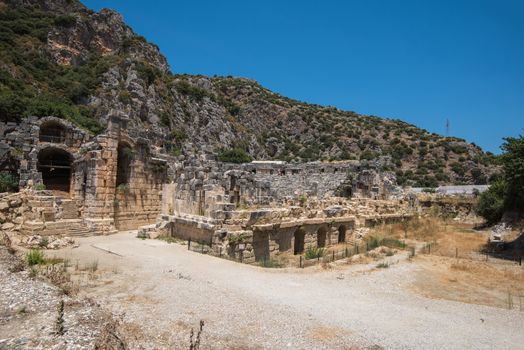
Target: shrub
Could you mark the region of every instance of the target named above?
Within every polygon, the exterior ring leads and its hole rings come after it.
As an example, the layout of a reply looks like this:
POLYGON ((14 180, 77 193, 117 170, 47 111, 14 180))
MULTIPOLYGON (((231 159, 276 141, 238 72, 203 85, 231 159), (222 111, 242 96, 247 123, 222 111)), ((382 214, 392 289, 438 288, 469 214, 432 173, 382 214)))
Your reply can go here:
POLYGON ((305 253, 305 259, 316 259, 324 256, 325 254, 325 249, 321 247, 316 247, 309 245, 306 250, 305 253))
POLYGON ((301 206, 304 207, 307 202, 308 198, 307 194, 301 194, 299 197, 299 201, 301 206))
POLYGON ((16 191, 18 188, 18 181, 16 177, 11 174, 4 173, 0 173, 0 192, 9 192, 16 191))
POLYGON ((122 183, 117 186, 117 188, 118 190, 126 195, 129 194, 130 190, 129 186, 126 184, 122 183))
POLYGON ((69 27, 73 26, 76 22, 76 18, 72 15, 59 15, 61 16, 57 16, 54 20, 54 24, 58 26, 65 27, 69 27))
POLYGON ((138 75, 141 79, 145 81, 147 85, 151 85, 158 78, 162 75, 161 71, 157 68, 149 64, 141 62, 137 62, 135 65, 138 75))
POLYGON ((45 188, 47 187, 43 184, 36 184, 34 187, 35 190, 40 191, 47 189, 45 188))
POLYGON ((44 237, 40 240, 39 245, 40 247, 45 248, 48 246, 49 242, 48 238, 47 237, 44 237))
POLYGON ((37 265, 42 265, 46 263, 45 254, 40 250, 34 249, 29 251, 26 255, 26 260, 29 266, 37 265))
POLYGON ((185 80, 180 80, 175 83, 175 87, 178 92, 184 95, 186 95, 198 101, 202 101, 204 97, 207 97, 214 101, 217 98, 213 94, 204 89, 194 86, 185 80))
POLYGON ((219 160, 223 162, 236 163, 244 163, 251 162, 252 159, 250 155, 246 153, 243 149, 239 148, 232 148, 234 149, 226 150, 220 150, 218 154, 218 156, 219 160))
POLYGON ((503 180, 499 180, 492 184, 489 189, 481 194, 480 195, 477 207, 477 212, 490 224, 498 222, 502 217, 504 213, 504 199, 506 195, 507 187, 507 183, 503 180))
POLYGON ((380 263, 375 267, 380 268, 389 268, 389 264, 385 262, 382 262, 380 263))
POLYGON ((372 160, 376 158, 377 158, 377 153, 374 152, 369 150, 364 150, 360 155, 360 160, 372 160))

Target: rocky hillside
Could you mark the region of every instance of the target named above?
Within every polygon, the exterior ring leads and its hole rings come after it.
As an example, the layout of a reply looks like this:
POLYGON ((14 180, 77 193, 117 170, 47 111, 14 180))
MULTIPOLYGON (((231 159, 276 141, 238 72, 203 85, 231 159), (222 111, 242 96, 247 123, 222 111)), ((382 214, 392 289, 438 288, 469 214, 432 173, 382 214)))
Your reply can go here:
POLYGON ((54 115, 68 120, 94 133, 103 132, 109 112, 123 112, 131 118, 130 127, 150 130, 151 135, 164 143, 169 152, 176 154, 196 151, 216 152, 222 160, 243 161, 251 159, 277 159, 293 161, 327 160, 331 161, 353 159, 378 164, 386 169, 395 170, 400 183, 427 186, 449 183, 486 183, 493 172, 493 158, 475 145, 456 138, 444 138, 398 120, 389 120, 296 101, 272 92, 251 80, 239 78, 173 75, 159 48, 134 33, 119 14, 111 10, 91 11, 75 0, 0 0, 0 114, 2 121, 16 122, 29 115, 54 115))

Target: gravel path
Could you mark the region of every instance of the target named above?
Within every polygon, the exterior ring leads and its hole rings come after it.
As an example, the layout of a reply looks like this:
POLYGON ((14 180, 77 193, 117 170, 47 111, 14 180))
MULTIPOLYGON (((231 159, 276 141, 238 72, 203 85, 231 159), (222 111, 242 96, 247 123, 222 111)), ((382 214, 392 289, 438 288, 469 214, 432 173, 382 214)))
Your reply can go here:
POLYGON ((416 262, 408 262, 400 256, 390 257, 392 264, 388 269, 373 269, 373 265, 339 266, 327 271, 318 268, 300 269, 262 269, 188 251, 183 246, 156 240, 141 240, 134 237, 134 231, 105 237, 91 237, 79 240, 80 248, 63 250, 59 253, 82 265, 97 260, 101 275, 95 286, 85 289, 85 293, 124 317, 132 348, 150 349, 180 347, 187 347, 190 329, 198 325, 199 320, 204 320, 203 349, 233 348, 238 349, 341 349, 356 348, 417 349, 524 349, 524 313, 520 312, 443 300, 428 299, 409 291, 407 287, 418 268, 416 262))
POLYGON ((58 288, 45 282, 41 279, 32 277, 28 270, 20 271, 16 267, 18 263, 17 259, 8 253, 4 247, 0 246, 0 350, 15 350, 82 349, 94 348, 95 343, 102 344, 99 339, 107 322, 113 320, 96 305, 87 300, 63 295, 58 288), (57 334, 58 308, 60 301, 64 302, 63 313, 60 317, 63 324, 63 334, 57 334))

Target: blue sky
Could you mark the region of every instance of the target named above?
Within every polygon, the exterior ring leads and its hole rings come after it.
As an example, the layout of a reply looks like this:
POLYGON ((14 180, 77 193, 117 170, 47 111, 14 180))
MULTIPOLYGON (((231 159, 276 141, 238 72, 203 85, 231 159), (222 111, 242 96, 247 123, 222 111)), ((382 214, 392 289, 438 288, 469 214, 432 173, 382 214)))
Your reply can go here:
POLYGON ((446 134, 446 119, 450 120, 450 134, 474 142, 488 151, 498 153, 503 137, 524 134, 524 1, 497 0, 453 1, 420 1, 269 0, 260 1, 232 0, 141 1, 135 0, 83 0, 84 4, 97 11, 104 7, 112 8, 123 14, 126 21, 136 32, 159 46, 175 73, 242 76, 254 79, 270 89, 286 96, 307 102, 334 106, 364 114, 401 119, 442 135, 446 134))

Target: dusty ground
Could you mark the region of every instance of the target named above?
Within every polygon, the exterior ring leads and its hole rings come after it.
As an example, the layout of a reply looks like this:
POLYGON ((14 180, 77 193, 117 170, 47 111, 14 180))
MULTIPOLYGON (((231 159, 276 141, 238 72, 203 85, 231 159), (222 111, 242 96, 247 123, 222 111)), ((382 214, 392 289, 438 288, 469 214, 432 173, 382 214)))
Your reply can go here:
MULTIPOLYGON (((84 293, 124 317, 126 334, 132 349, 187 348, 190 328, 197 327, 199 320, 204 320, 203 349, 347 349, 373 348, 400 349, 491 349, 495 348, 516 349, 524 345, 524 313, 515 308, 492 307, 451 300, 446 293, 428 293, 428 289, 437 290, 443 286, 440 275, 442 267, 434 269, 432 259, 448 259, 440 257, 417 257, 410 262, 404 253, 387 258, 391 264, 389 268, 377 269, 376 262, 366 265, 340 264, 326 271, 318 267, 304 269, 262 269, 187 251, 185 246, 156 240, 137 240, 133 231, 105 237, 90 237, 79 240, 80 248, 61 250, 58 254, 70 259, 73 269, 78 271, 96 265, 96 273, 80 273, 78 279, 84 293)), ((459 267, 451 272, 467 273, 459 267)), ((516 282, 521 287, 522 279, 516 282)))
POLYGON ((96 303, 86 299, 65 295, 61 289, 40 278, 36 278, 29 268, 24 268, 24 264, 15 256, 8 252, 7 248, 0 244, 0 350, 19 349, 88 349, 97 346, 101 349, 118 349, 118 339, 114 337, 117 321, 108 313, 99 307, 96 303), (64 308, 59 308, 62 301, 64 308))

